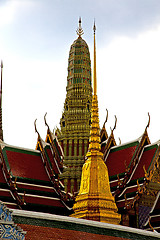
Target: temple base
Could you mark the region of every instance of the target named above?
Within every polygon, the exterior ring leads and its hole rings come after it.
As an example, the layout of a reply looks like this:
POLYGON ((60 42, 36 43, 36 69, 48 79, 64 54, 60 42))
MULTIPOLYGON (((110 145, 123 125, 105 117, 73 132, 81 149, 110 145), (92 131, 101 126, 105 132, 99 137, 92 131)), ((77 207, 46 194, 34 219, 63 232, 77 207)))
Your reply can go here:
POLYGON ((72 217, 79 218, 97 221, 118 225, 120 223, 121 219, 121 215, 117 213, 117 208, 113 196, 107 197, 102 197, 98 198, 92 195, 93 196, 89 196, 81 195, 76 197, 76 202, 74 205, 73 209, 75 213, 70 216, 72 217))

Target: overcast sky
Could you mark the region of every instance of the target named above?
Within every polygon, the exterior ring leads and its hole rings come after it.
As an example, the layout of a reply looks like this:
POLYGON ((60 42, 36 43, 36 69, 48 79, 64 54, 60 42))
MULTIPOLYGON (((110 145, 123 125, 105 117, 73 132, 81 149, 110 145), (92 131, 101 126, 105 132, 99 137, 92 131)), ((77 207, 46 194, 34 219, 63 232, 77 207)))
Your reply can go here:
POLYGON ((59 123, 62 113, 66 92, 68 57, 70 46, 77 37, 76 32, 79 16, 82 16, 82 27, 85 33, 83 37, 88 44, 91 55, 91 60, 93 63, 93 24, 94 18, 96 19, 97 69, 98 91, 100 126, 102 126, 106 115, 106 107, 109 112, 109 118, 106 127, 108 134, 110 134, 110 127, 114 127, 114 115, 118 116, 117 127, 114 133, 117 143, 120 136, 122 143, 131 141, 141 136, 148 122, 148 112, 150 113, 151 119, 150 126, 148 132, 150 139, 152 143, 160 139, 160 113, 159 109, 160 79, 160 0, 82 0, 80 1, 74 0, 0 0, 0 59, 2 59, 4 64, 3 75, 3 99, 2 104, 4 140, 7 144, 35 149, 37 138, 34 128, 34 121, 37 117, 37 128, 42 138, 45 139, 47 129, 46 129, 43 118, 47 111, 47 120, 52 131, 59 123))

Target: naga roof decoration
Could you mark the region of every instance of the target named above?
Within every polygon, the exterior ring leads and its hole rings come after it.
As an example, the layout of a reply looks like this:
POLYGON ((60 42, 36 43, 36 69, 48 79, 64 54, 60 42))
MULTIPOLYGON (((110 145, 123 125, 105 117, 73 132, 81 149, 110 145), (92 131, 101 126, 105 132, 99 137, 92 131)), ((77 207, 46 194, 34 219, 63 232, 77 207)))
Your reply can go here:
POLYGON ((116 127, 117 122, 117 118, 115 115, 115 125, 113 129, 111 129, 111 133, 109 137, 104 141, 102 143, 102 138, 101 141, 101 150, 103 154, 103 158, 106 159, 106 157, 111 147, 116 146, 116 142, 114 136, 114 134, 113 133, 116 127))
POLYGON ((49 155, 53 154, 51 155, 53 156, 49 159, 54 159, 53 164, 57 170, 56 169, 56 174, 61 174, 63 169, 63 161, 64 155, 63 150, 61 146, 58 141, 57 136, 54 135, 51 131, 48 124, 47 125, 46 116, 47 112, 44 116, 45 125, 47 126, 47 134, 45 142, 48 143, 49 143, 51 149, 50 153, 48 152, 49 155))
POLYGON ((108 139, 108 135, 106 130, 105 125, 108 119, 108 110, 106 109, 107 112, 106 119, 100 132, 100 135, 101 143, 107 140, 108 139))

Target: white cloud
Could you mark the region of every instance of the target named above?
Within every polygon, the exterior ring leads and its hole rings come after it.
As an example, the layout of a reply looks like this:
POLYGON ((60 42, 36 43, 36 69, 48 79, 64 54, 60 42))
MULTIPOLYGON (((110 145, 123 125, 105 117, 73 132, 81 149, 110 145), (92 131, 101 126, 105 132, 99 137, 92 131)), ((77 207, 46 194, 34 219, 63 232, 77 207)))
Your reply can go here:
POLYGON ((21 7, 22 8, 26 10, 28 6, 29 7, 30 7, 32 3, 33 5, 33 1, 27 0, 9 0, 11 1, 7 1, 2 5, 0 7, 0 27, 5 27, 5 25, 11 24, 14 20, 17 14, 21 7))
POLYGON ((43 138, 45 139, 46 133, 46 129, 43 118, 45 113, 48 111, 47 120, 52 130, 55 126, 59 124, 60 118, 62 113, 65 96, 65 91, 67 79, 67 73, 65 65, 66 61, 62 61, 26 60, 15 57, 6 60, 4 63, 3 86, 3 119, 4 139, 7 143, 22 146, 33 148, 35 147, 37 135, 34 130, 34 121, 37 117, 37 128, 43 138))
POLYGON ((149 133, 151 128, 152 130, 150 134, 152 142, 159 139, 160 126, 158 122, 159 114, 158 108, 159 98, 159 87, 160 73, 159 69, 160 57, 160 26, 154 29, 144 32, 138 35, 137 38, 119 37, 115 38, 109 45, 102 49, 97 46, 98 52, 97 50, 98 88, 100 115, 101 125, 105 119, 105 108, 108 108, 110 112, 111 122, 107 125, 114 126, 113 114, 117 114, 118 116, 117 132, 119 137, 123 138, 123 142, 139 137, 143 131, 148 121, 147 112, 150 112, 151 116, 151 125, 149 131, 149 133))

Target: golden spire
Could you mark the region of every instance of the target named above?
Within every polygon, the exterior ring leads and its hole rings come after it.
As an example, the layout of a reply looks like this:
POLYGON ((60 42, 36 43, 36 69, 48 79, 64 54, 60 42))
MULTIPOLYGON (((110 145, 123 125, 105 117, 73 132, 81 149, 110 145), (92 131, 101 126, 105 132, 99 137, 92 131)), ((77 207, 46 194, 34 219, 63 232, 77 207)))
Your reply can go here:
POLYGON ((95 96, 97 93, 97 83, 96 68, 96 48, 95 33, 96 29, 95 22, 94 20, 93 32, 94 30, 94 64, 93 79, 93 92, 95 96))
POLYGON ((74 217, 87 219, 115 224, 119 224, 121 217, 117 212, 117 207, 114 198, 111 193, 110 188, 108 172, 107 166, 105 164, 103 160, 103 155, 101 151, 100 138, 99 118, 98 113, 97 89, 96 70, 96 58, 95 60, 96 55, 95 36, 95 22, 94 24, 94 75, 94 83, 92 103, 91 126, 90 136, 89 143, 89 147, 88 151, 86 155, 87 159, 83 166, 82 170, 81 183, 79 192, 76 198, 75 203, 73 207, 74 213, 70 216, 74 217))
POLYGON ((82 37, 80 36, 84 34, 83 30, 81 26, 81 16, 79 19, 79 26, 77 30, 78 31, 76 31, 78 36, 80 37, 82 37))

